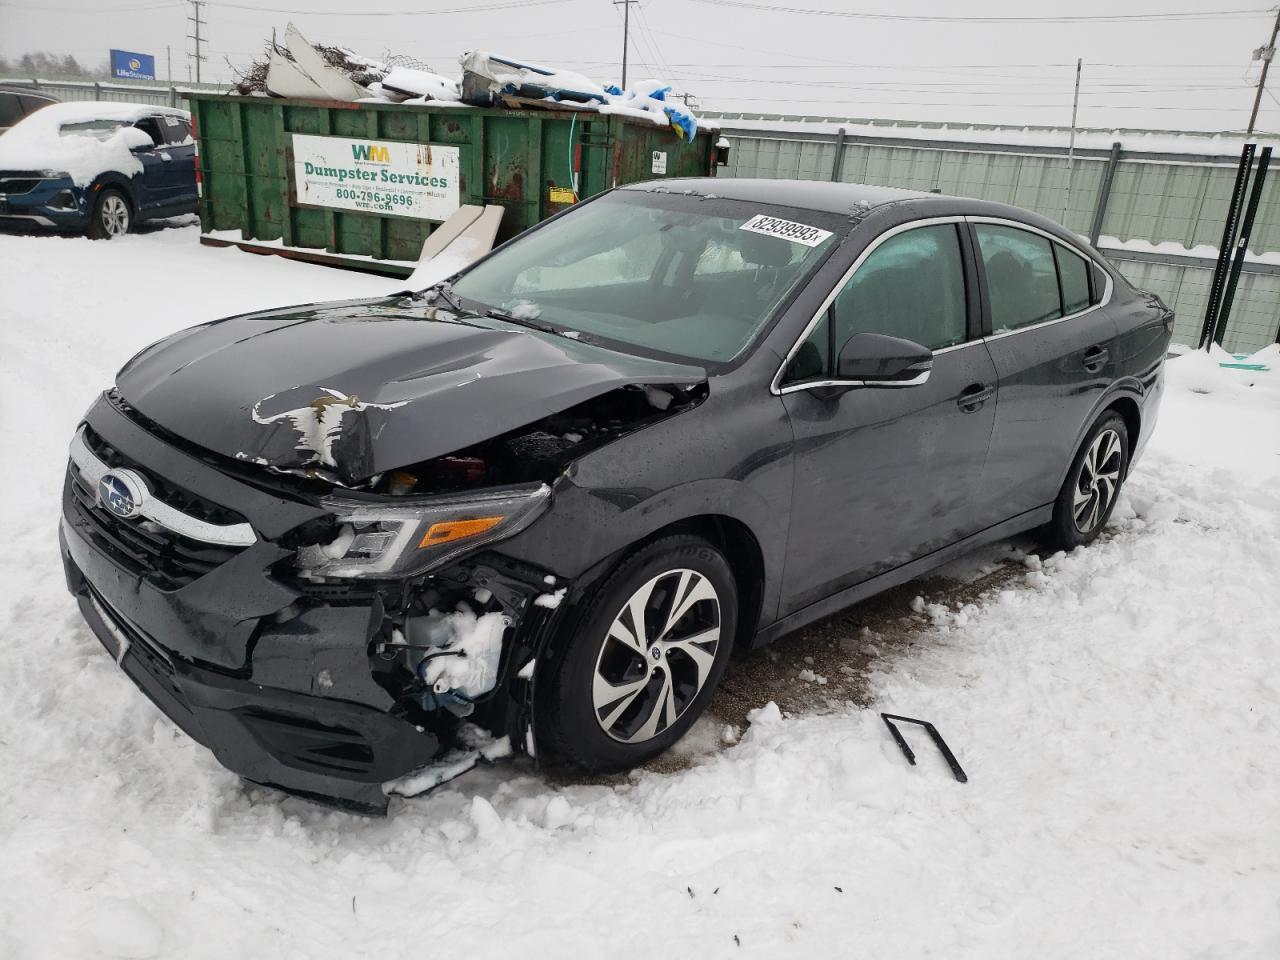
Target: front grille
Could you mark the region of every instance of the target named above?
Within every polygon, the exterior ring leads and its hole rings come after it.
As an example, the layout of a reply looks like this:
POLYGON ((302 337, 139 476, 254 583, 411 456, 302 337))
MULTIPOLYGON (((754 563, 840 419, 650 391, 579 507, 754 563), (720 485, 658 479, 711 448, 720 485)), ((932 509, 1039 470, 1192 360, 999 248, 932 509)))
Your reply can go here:
POLYGON ((7 194, 13 196, 24 194, 29 192, 45 179, 36 172, 20 171, 0 173, 0 193, 7 194))
MULTIPOLYGON (((99 502, 96 490, 73 463, 68 464, 68 477, 73 513, 86 523, 96 545, 119 566, 165 590, 176 590, 203 576, 241 552, 242 547, 217 545, 184 536, 145 518, 122 519, 105 509, 99 502)), ((181 489, 141 467, 153 487, 153 493, 172 506, 212 522, 241 522, 237 514, 181 489)), ((135 466, 86 428, 85 439, 97 456, 113 467, 135 466)))
POLYGON ((87 425, 84 429, 85 444, 95 456, 110 468, 127 468, 140 471, 148 480, 155 495, 174 509, 203 521, 220 525, 229 525, 247 522, 242 515, 157 476, 145 465, 137 463, 115 449, 87 425))

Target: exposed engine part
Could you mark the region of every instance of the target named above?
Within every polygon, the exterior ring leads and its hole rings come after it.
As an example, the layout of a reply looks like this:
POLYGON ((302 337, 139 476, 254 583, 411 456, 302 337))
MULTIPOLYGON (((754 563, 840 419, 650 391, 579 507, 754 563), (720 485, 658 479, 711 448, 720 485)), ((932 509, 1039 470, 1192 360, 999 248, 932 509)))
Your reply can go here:
POLYGON ((439 493, 535 481, 552 482, 572 460, 627 433, 687 409, 706 397, 705 383, 692 387, 677 386, 629 386, 614 390, 556 414, 452 454, 402 468, 377 479, 372 489, 392 495, 439 493))
MULTIPOLYGON (((484 606, 478 601, 472 604, 463 601, 454 612, 442 612, 436 608, 408 613, 391 628, 389 640, 378 644, 375 651, 382 659, 393 661, 413 678, 409 687, 411 698, 425 711, 447 709, 456 716, 468 716, 473 712, 475 703, 490 693, 497 684, 505 636, 514 624, 512 617, 500 610, 477 613, 471 608, 484 606)), ((486 590, 475 591, 492 604, 492 594, 486 590)))

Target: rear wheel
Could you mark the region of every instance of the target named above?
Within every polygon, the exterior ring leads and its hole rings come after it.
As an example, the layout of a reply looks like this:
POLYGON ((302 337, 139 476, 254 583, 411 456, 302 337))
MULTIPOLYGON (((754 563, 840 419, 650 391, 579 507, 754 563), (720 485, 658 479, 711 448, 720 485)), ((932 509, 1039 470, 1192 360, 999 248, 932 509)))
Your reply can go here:
POLYGON ((604 772, 628 769, 662 753, 682 736, 702 712, 727 667, 736 627, 737 591, 732 571, 720 550, 700 538, 682 535, 657 540, 628 557, 597 589, 585 607, 540 700, 540 736, 546 747, 586 770, 604 772))
POLYGON ((132 211, 127 197, 117 188, 105 188, 98 194, 88 229, 88 235, 94 239, 113 239, 128 234, 132 225, 132 211))
POLYGON ((1128 467, 1129 439, 1124 419, 1114 411, 1102 415, 1087 435, 1076 456, 1055 504, 1053 518, 1048 527, 1048 533, 1053 546, 1059 549, 1070 549, 1090 543, 1099 535, 1114 509, 1128 467))

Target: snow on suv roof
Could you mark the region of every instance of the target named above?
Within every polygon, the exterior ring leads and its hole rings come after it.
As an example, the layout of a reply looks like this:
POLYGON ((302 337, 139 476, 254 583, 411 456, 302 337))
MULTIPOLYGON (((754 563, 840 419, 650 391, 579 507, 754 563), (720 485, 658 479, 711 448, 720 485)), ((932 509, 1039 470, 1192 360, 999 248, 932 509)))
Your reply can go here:
POLYGON ((188 118, 189 112, 180 109, 137 103, 94 102, 65 102, 49 105, 31 116, 41 118, 44 125, 49 126, 91 122, 97 120, 115 121, 127 123, 135 122, 147 116, 170 115, 188 118))
POLYGON ((128 103, 74 102, 52 104, 26 117, 0 136, 0 170, 45 171, 68 174, 76 186, 85 186, 104 173, 114 171, 129 177, 142 171, 142 164, 133 154, 125 140, 124 129, 147 116, 166 115, 189 119, 188 111, 151 105, 128 103), (76 125, 92 125, 96 122, 107 127, 82 131, 75 129, 76 125), (120 130, 111 131, 109 124, 120 124, 120 130))

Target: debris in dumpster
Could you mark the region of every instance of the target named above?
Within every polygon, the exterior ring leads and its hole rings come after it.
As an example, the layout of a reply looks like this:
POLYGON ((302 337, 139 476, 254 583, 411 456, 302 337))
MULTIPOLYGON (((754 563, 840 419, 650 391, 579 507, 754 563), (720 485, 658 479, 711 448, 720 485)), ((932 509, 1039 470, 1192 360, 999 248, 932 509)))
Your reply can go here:
MULTIPOLYGON (((393 67, 381 80, 377 90, 386 100, 398 97, 402 101, 418 98, 422 100, 455 101, 461 99, 458 85, 455 81, 432 72, 404 67, 393 67)), ((371 84, 370 91, 376 88, 371 84)))
POLYGON ((462 101, 474 106, 486 107, 495 105, 496 97, 503 94, 533 100, 568 101, 578 103, 605 103, 605 93, 603 88, 577 73, 561 71, 500 56, 483 51, 472 51, 462 57, 462 101))
POLYGON ((903 716, 881 713, 882 718, 910 765, 916 765, 915 755, 893 721, 910 723, 922 726, 926 731, 943 756, 957 781, 963 783, 967 782, 967 776, 954 755, 934 725, 929 722, 903 716))
POLYGON ((686 105, 675 102, 670 85, 655 79, 637 81, 625 90, 614 84, 600 84, 580 74, 481 50, 467 52, 459 58, 461 69, 457 77, 446 76, 411 58, 388 54, 376 59, 365 57, 348 48, 312 43, 290 22, 282 45, 273 38, 267 45, 264 58, 236 71, 235 91, 241 95, 362 102, 380 102, 487 107, 501 106, 516 109, 582 109, 628 117, 671 128, 680 138, 692 141, 699 129, 718 129, 718 125, 699 120, 686 105))

